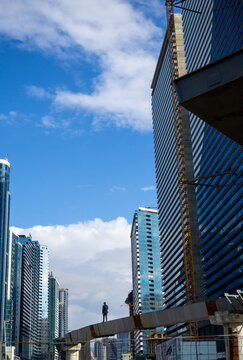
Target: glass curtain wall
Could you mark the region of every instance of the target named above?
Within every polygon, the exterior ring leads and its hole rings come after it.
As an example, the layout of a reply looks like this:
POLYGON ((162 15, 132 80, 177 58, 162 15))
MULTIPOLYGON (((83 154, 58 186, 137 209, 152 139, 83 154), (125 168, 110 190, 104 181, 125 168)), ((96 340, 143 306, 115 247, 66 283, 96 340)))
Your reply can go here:
MULTIPOLYGON (((242 220, 243 216, 242 209, 242 147, 192 114, 190 117, 195 177, 214 175, 218 173, 230 172, 226 175, 209 177, 202 183, 206 185, 197 185, 196 190, 201 249, 203 257, 207 298, 217 298, 227 292, 232 293, 243 288, 243 279, 242 275, 243 269, 242 240, 242 220)), ((242 4, 240 0, 229 1, 225 0, 185 0, 185 7, 199 11, 200 15, 191 11, 182 11, 187 71, 190 72, 240 49, 242 45, 241 35, 242 4)))

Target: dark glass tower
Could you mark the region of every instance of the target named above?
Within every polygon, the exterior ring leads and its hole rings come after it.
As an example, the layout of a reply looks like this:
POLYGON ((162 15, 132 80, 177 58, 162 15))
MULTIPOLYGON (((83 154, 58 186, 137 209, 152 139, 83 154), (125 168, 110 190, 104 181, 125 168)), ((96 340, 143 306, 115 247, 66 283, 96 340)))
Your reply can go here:
POLYGON ((55 360, 57 357, 57 350, 56 350, 54 345, 53 344, 55 338, 58 338, 59 332, 59 285, 57 279, 53 276, 52 272, 49 276, 49 331, 50 353, 50 360, 55 360))
POLYGON ((68 289, 64 288, 60 288, 59 291, 59 337, 64 337, 64 336, 68 331, 68 289))
POLYGON ((3 333, 5 316, 5 312, 7 289, 7 280, 8 276, 7 271, 8 262, 9 240, 9 208, 10 204, 9 183, 10 164, 8 160, 4 160, 0 159, 0 343, 3 339, 3 333))
MULTIPOLYGON (((192 234, 193 245, 198 245, 196 258, 200 261, 200 249, 202 260, 202 274, 194 269, 195 283, 199 285, 202 277, 204 281, 205 297, 209 299, 221 296, 226 292, 234 293, 238 289, 243 288, 242 233, 242 147, 191 114, 185 114, 183 127, 185 149, 191 149, 191 160, 187 156, 185 166, 190 169, 191 176, 187 176, 186 181, 194 178, 207 176, 205 180, 187 184, 191 192, 189 209, 193 215, 198 214, 192 234), (228 171, 226 175, 217 175, 228 171)), ((181 183, 177 157, 181 155, 176 149, 176 136, 177 128, 173 122, 174 112, 178 117, 178 101, 173 103, 170 72, 171 68, 167 33, 166 33, 152 83, 152 105, 156 172, 162 266, 164 278, 165 306, 169 307, 183 305, 186 301, 185 272, 182 236, 182 217, 180 213, 180 206, 179 187, 181 183)), ((175 45, 174 54, 181 56, 185 48, 185 60, 187 73, 195 70, 240 49, 242 45, 240 36, 241 32, 242 5, 240 0, 231 1, 221 0, 184 0, 183 7, 188 10, 183 10, 182 14, 174 14, 178 19, 182 17, 181 31, 176 34, 176 29, 172 31, 172 37, 180 42, 175 45), (181 41, 182 33, 184 37, 184 45, 181 41)), ((169 327, 168 332, 182 332, 187 329, 177 326, 169 327)), ((182 63, 173 58, 172 70, 180 68, 182 63)), ((203 287, 196 294, 197 302, 203 295, 203 287)), ((185 75, 179 71, 178 77, 185 75)))
MULTIPOLYGON (((243 268, 242 225, 243 216, 242 207, 242 180, 243 158, 242 147, 198 118, 191 114, 190 119, 195 177, 210 176, 200 184, 196 188, 201 249, 203 256, 204 263, 203 267, 205 275, 206 293, 207 298, 217 298, 227 292, 232 293, 243 288, 243 268), (228 171, 228 175, 212 176, 228 171)), ((187 71, 190 72, 217 60, 238 50, 242 47, 242 4, 241 0, 230 1, 226 0, 187 0, 182 4, 187 8, 199 11, 201 14, 191 11, 182 11, 187 71)))
MULTIPOLYGON (((204 296, 202 265, 200 251, 200 245, 195 192, 194 187, 186 184, 182 175, 182 169, 188 179, 194 178, 192 155, 191 135, 188 121, 189 113, 182 112, 181 126, 178 108, 178 101, 173 99, 173 89, 171 85, 171 72, 168 33, 167 29, 152 83, 152 106, 154 141, 159 221, 160 247, 163 281, 164 300, 166 308, 180 306, 193 301, 202 301, 204 296), (188 287, 186 283, 188 274, 194 277, 195 299, 188 299, 188 287), (189 236, 191 240, 192 257, 194 272, 188 265, 189 254, 183 245, 189 241, 189 236), (188 198, 179 189, 183 186, 187 186, 188 198), (184 232, 187 225, 187 233, 184 232), (185 271, 186 265, 189 270, 185 271)), ((183 43, 183 36, 181 14, 175 14, 171 20, 174 28, 173 45, 177 54, 177 59, 173 72, 178 71, 178 77, 186 73, 183 43)), ((178 334, 188 331, 184 324, 171 326, 167 330, 168 334, 178 334)))
POLYGON ((16 235, 10 229, 10 237, 9 266, 8 289, 7 295, 6 328, 6 332, 7 346, 15 346, 15 354, 18 355, 19 353, 19 348, 20 320, 21 298, 22 269, 22 245, 18 236, 16 235))

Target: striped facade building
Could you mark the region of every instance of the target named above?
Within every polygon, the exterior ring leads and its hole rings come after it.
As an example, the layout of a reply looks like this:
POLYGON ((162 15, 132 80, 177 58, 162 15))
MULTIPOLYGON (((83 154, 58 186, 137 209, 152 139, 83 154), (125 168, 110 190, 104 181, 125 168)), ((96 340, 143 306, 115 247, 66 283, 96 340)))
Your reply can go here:
MULTIPOLYGON (((241 184, 242 174, 242 148, 231 140, 193 115, 186 112, 183 115, 184 123, 183 134, 184 138, 187 180, 207 176, 205 181, 192 184, 188 184, 188 198, 191 221, 191 235, 192 239, 196 300, 215 298, 221 296, 226 292, 232 293, 243 287, 242 246, 241 242, 242 236, 241 184), (229 174, 216 176, 227 171, 229 174)), ((176 145, 176 134, 177 130, 174 123, 174 112, 178 117, 178 101, 173 107, 173 92, 170 73, 171 68, 168 39, 168 33, 166 33, 152 83, 152 107, 157 190, 159 217, 160 246, 163 277, 163 288, 166 308, 182 305, 187 302, 182 226, 182 215, 180 211, 180 197, 179 192, 180 180, 180 171, 178 171, 178 155, 176 145)), ((231 1, 221 0, 184 0, 183 7, 190 10, 182 10, 182 14, 175 14, 175 23, 181 22, 181 30, 176 25, 173 33, 177 54, 185 58, 186 67, 185 72, 190 72, 240 49, 242 45, 240 35, 240 21, 242 9, 240 0, 231 1), (184 44, 182 48, 181 41, 182 34, 184 44)), ((167 328, 168 334, 180 334, 188 330, 182 325, 167 328)), ((178 63, 179 71, 178 77, 184 75, 178 63)))

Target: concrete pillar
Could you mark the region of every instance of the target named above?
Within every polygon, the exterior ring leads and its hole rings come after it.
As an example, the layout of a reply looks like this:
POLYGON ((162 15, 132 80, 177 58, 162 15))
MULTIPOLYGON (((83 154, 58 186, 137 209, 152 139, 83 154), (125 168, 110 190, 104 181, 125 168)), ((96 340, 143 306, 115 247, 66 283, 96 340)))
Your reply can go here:
POLYGON ((65 346, 63 349, 63 350, 66 354, 66 360, 79 360, 79 356, 81 348, 81 344, 77 344, 75 345, 65 346))
POLYGON ((223 326, 224 330, 225 346, 226 356, 226 360, 243 360, 243 314, 233 313, 231 314, 227 311, 220 311, 215 313, 215 315, 209 317, 211 324, 215 325, 219 325, 223 326))

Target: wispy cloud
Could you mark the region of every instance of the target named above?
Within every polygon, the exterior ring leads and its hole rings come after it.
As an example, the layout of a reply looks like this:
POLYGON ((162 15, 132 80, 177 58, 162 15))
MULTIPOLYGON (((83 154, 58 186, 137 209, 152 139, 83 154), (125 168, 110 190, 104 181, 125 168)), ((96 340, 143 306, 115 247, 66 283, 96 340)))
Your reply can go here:
POLYGON ((51 94, 46 90, 44 88, 38 87, 34 85, 29 85, 31 86, 26 86, 26 91, 29 96, 35 97, 39 99, 47 98, 51 98, 51 94))
POLYGON ((0 114, 0 121, 2 121, 7 124, 10 125, 12 125, 16 123, 18 115, 19 115, 16 111, 12 110, 10 111, 6 114, 0 114))
MULTIPOLYGON (((36 125, 47 129, 58 129, 65 130, 65 133, 68 133, 72 135, 77 135, 75 130, 69 128, 69 126, 72 121, 72 119, 64 119, 57 116, 47 115, 41 117, 41 122, 36 125)), ((81 130, 79 130, 78 133, 79 135, 81 132, 81 130)))
POLYGON ((149 186, 145 187, 142 187, 141 190, 145 192, 148 191, 152 191, 156 189, 156 186, 149 186))
POLYGON ((61 286, 69 288, 70 299, 69 318, 69 323, 70 329, 73 329, 90 324, 101 321, 101 306, 104 300, 108 302, 110 310, 110 319, 127 315, 127 308, 119 306, 124 303, 124 301, 131 288, 130 238, 130 225, 125 218, 118 218, 108 222, 97 219, 86 222, 81 222, 77 224, 49 226, 36 226, 26 229, 13 228, 17 234, 32 234, 33 240, 37 240, 42 244, 47 245, 50 251, 50 260, 51 268, 59 281, 61 286))
MULTIPOLYGON (((53 53, 58 56, 66 54, 66 60, 79 53, 84 62, 95 58, 100 71, 96 77, 92 79, 94 91, 90 92, 64 90, 53 89, 53 100, 56 106, 67 109, 86 109, 95 116, 95 124, 100 123, 106 125, 114 124, 119 127, 130 127, 139 131, 151 131, 150 86, 159 50, 161 38, 161 30, 151 21, 152 17, 146 17, 142 11, 148 10, 143 1, 136 1, 142 6, 134 7, 129 0, 92 0, 88 1, 68 0, 2 0, 2 10, 0 26, 0 33, 19 42, 30 49, 40 49, 47 54, 53 53)), ((28 89, 32 96, 42 98, 48 95, 50 91, 32 86, 28 89)), ((153 0, 153 5, 156 9, 159 1, 153 0)))
POLYGON ((56 121, 54 117, 47 115, 48 116, 43 116, 41 120, 41 123, 44 127, 49 128, 55 129, 59 127, 57 122, 56 121))
POLYGON ((116 191, 120 191, 125 192, 126 190, 126 188, 124 187, 118 186, 114 186, 110 188, 110 192, 112 193, 116 191))

